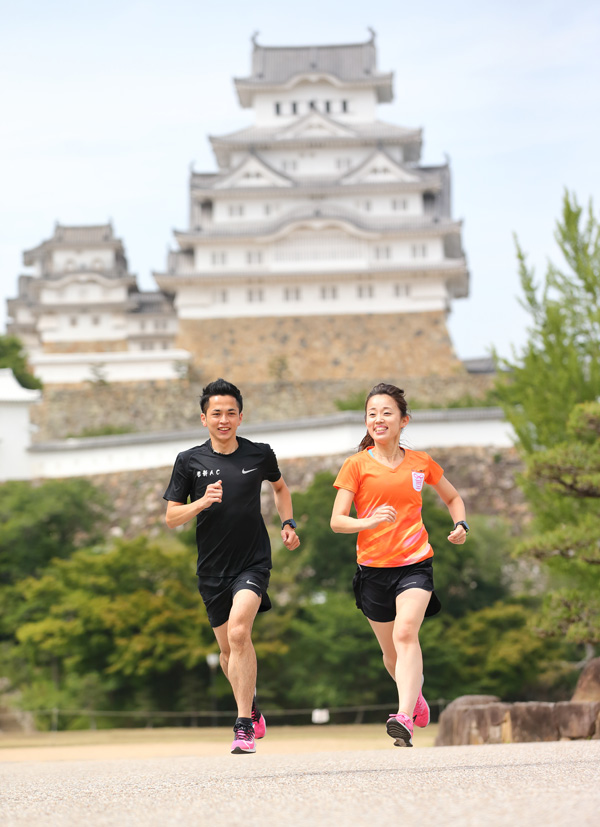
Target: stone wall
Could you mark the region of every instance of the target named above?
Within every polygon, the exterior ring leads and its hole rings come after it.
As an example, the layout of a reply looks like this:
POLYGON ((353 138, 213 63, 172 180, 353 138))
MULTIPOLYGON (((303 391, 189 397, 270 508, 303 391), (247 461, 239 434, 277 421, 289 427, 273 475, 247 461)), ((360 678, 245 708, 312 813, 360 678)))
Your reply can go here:
POLYGON ((215 376, 226 375, 234 383, 265 382, 276 380, 312 381, 323 378, 335 380, 355 379, 360 383, 373 384, 373 378, 386 376, 404 381, 408 378, 432 375, 464 374, 464 369, 454 352, 446 324, 446 314, 440 311, 426 313, 341 315, 305 317, 301 316, 196 320, 180 320, 177 346, 190 351, 195 364, 204 375, 215 376))
POLYGON ((555 703, 540 702, 502 703, 496 696, 463 696, 453 702, 441 713, 435 746, 470 745, 586 739, 600 739, 600 702, 588 702, 566 701, 555 703))
MULTIPOLYGON (((35 427, 34 442, 80 435, 86 429, 99 429, 109 425, 134 432, 151 432, 200 428, 198 403, 203 386, 220 374, 200 374, 193 368, 188 378, 180 380, 108 384, 97 382, 66 386, 50 385, 44 388, 42 401, 31 408, 31 420, 35 427)), ((250 370, 246 380, 240 382, 244 398, 244 418, 247 423, 283 420, 334 413, 337 409, 336 401, 358 396, 361 400, 377 381, 395 381, 405 389, 409 403, 427 404, 442 407, 467 395, 482 399, 493 382, 493 376, 463 373, 444 375, 430 375, 410 378, 397 375, 372 374, 368 379, 353 378, 333 380, 292 381, 288 380, 257 382, 250 370)))

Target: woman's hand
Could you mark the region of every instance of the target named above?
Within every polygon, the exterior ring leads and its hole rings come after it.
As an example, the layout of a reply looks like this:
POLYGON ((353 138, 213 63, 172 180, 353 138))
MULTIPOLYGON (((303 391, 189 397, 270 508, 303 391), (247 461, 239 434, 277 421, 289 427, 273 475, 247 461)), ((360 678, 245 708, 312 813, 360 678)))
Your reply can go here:
POLYGON ((465 543, 467 537, 467 533, 462 525, 458 525, 457 527, 452 530, 448 536, 449 543, 457 544, 461 544, 465 543))
POLYGON ((376 527, 383 523, 394 523, 397 517, 396 509, 390 505, 381 505, 376 508, 370 516, 361 520, 364 529, 371 529, 376 527))

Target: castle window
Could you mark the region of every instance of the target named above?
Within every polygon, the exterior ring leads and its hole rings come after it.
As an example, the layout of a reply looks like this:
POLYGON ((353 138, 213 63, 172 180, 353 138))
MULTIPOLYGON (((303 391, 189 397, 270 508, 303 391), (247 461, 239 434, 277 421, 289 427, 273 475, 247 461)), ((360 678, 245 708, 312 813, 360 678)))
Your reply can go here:
POLYGON ((348 108, 348 101, 346 100, 342 100, 341 103, 341 109, 343 113, 347 113, 349 111, 348 108))
POLYGON ((349 169, 352 165, 352 158, 337 158, 336 161, 336 169, 342 170, 349 169))
POLYGON ((409 284, 398 284, 398 283, 394 285, 394 295, 397 297, 405 297, 410 295, 411 290, 409 284))
POLYGON ((312 111, 317 111, 318 107, 317 108, 317 103, 315 100, 311 100, 310 102, 309 100, 309 110, 312 111))
POLYGON ((228 212, 229 216, 244 216, 244 206, 240 204, 234 204, 228 206, 228 212))
POLYGON ((299 301, 301 298, 301 289, 297 287, 285 287, 283 293, 283 297, 285 301, 299 301))
POLYGON ((292 102, 291 105, 291 111, 293 115, 297 114, 297 108, 298 110, 297 104, 296 102, 292 102))
POLYGON ((264 301, 264 292, 262 288, 251 288, 247 290, 247 298, 248 302, 260 302, 264 301))
POLYGON ((278 115, 282 114, 281 113, 281 104, 278 102, 277 101, 274 105, 275 114, 278 115))
POLYGON ((141 345, 141 350, 149 351, 154 349, 154 343, 152 342, 142 342, 141 345))
POLYGON ((100 325, 100 317, 96 315, 95 315, 91 317, 91 322, 93 326, 97 326, 100 325))
POLYGON ((295 160, 283 160, 282 163, 282 171, 296 171, 299 163, 295 160))
POLYGON ((366 211, 371 211, 371 209, 372 205, 370 200, 365 200, 362 204, 362 209, 366 211))
POLYGON ((246 255, 246 260, 248 264, 262 264, 262 252, 256 251, 248 251, 246 255))
POLYGON ((330 113, 331 111, 331 102, 329 101, 325 101, 325 111, 326 113, 330 113))
POLYGON ((412 258, 427 258, 427 244, 413 244, 411 247, 412 258))
POLYGON ((265 204, 263 210, 264 210, 264 214, 268 216, 269 215, 272 213, 272 205, 268 204, 265 204))
POLYGON ((227 260, 227 254, 224 252, 213 252, 211 255, 211 261, 213 265, 225 265, 227 260))
POLYGON ((70 326, 74 327, 77 326, 78 322, 78 321, 77 317, 73 316, 69 319, 70 326))
POLYGON ((392 210, 397 211, 404 211, 408 209, 408 200, 403 198, 404 199, 392 199, 392 210))
POLYGON ((338 295, 337 286, 322 286, 320 290, 320 295, 322 300, 336 299, 338 295))
POLYGON ((388 246, 376 246, 374 249, 374 258, 377 260, 387 260, 391 259, 391 248, 388 246))
POLYGON ((218 303, 227 303, 228 299, 228 291, 226 290, 219 290, 216 294, 215 298, 218 303))
POLYGON ((358 285, 357 290, 357 296, 360 298, 372 298, 374 295, 374 289, 373 285, 358 285))

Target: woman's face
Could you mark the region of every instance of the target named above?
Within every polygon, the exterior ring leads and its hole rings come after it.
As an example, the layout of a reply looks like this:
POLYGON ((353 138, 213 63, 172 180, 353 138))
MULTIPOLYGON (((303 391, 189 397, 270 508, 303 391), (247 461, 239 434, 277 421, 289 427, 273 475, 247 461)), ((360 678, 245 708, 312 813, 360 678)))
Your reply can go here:
POLYGON ((367 429, 375 444, 398 444, 402 428, 406 426, 409 420, 408 416, 403 417, 395 400, 390 395, 382 394, 373 396, 368 400, 365 417, 367 429))

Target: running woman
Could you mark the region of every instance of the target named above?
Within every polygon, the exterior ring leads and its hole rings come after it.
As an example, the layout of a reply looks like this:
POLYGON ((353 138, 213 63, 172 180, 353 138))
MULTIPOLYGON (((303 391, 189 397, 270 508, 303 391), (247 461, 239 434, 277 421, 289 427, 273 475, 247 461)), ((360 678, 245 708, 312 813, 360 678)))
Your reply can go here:
POLYGON ((385 667, 396 682, 398 694, 398 711, 388 717, 386 728, 397 747, 412 747, 413 723, 424 728, 430 721, 430 710, 422 694, 423 662, 418 635, 424 617, 439 613, 441 605, 434 591, 432 563, 433 552, 421 516, 423 484, 429 484, 434 488, 447 507, 454 525, 447 539, 453 544, 463 544, 470 529, 465 521, 465 508, 462 498, 443 474, 443 470, 427 453, 400 447, 401 432, 409 423, 408 407, 403 391, 394 385, 382 383, 375 386, 367 396, 365 407, 366 434, 357 453, 345 461, 334 483, 338 489, 331 518, 331 529, 337 533, 358 534, 357 547, 358 568, 353 583, 357 606, 366 616, 381 647, 385 667), (354 502, 357 518, 349 516, 354 502))
POLYGON ((209 438, 205 443, 178 454, 164 498, 168 501, 165 523, 173 529, 196 517, 197 563, 198 587, 220 650, 220 664, 232 687, 238 710, 231 750, 233 754, 255 753, 255 740, 265 736, 266 722, 256 705, 257 660, 251 637, 255 614, 272 608, 267 592, 271 566, 271 547, 260 506, 261 483, 266 480, 271 484, 277 509, 282 521, 281 535, 285 546, 292 551, 300 545, 293 516, 291 495, 278 467, 276 456, 269 445, 253 442, 236 435, 242 420, 243 399, 238 387, 220 378, 204 387, 200 401, 202 425, 208 429, 209 438))

